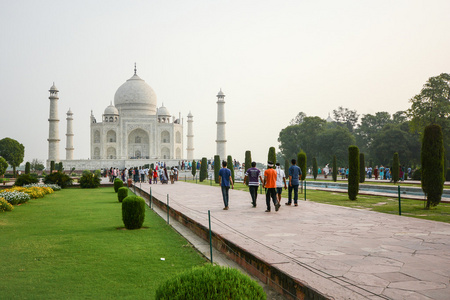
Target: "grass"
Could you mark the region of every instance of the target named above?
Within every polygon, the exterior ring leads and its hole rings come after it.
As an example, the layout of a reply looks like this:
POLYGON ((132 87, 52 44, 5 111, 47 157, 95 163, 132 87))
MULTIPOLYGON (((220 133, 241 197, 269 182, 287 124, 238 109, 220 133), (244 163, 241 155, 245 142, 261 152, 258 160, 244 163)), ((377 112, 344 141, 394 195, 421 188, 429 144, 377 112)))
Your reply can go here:
POLYGON ((0 251, 2 255, 0 267, 0 290, 2 299, 74 299, 145 298, 154 299, 155 289, 164 281, 179 272, 205 263, 205 259, 189 245, 187 241, 178 234, 151 210, 147 209, 144 225, 145 229, 135 230, 125 230, 121 217, 121 206, 112 187, 93 189, 66 189, 17 207, 11 212, 0 214, 0 251))
MULTIPOLYGON (((349 207, 374 211, 392 214, 398 214, 399 210, 398 205, 398 198, 379 196, 373 196, 359 195, 355 201, 349 200, 347 193, 339 193, 322 191, 318 191, 307 189, 307 201, 311 201, 321 203, 349 207)), ((401 199, 401 211, 403 216, 407 216, 436 221, 450 223, 450 203, 440 203, 439 205, 428 210, 424 209, 425 205, 424 201, 405 199, 401 199)), ((235 183, 234 188, 238 190, 248 191, 248 187, 241 183, 235 183)), ((288 198, 288 191, 283 189, 282 198, 288 198)), ((197 181, 198 184, 210 185, 209 179, 202 182, 197 181)), ((299 191, 299 200, 304 200, 304 196, 299 191)), ((218 187, 218 184, 215 184, 212 180, 212 185, 218 187)), ((195 181, 187 180, 187 182, 195 183, 195 181)), ((264 194, 264 189, 262 191, 264 194)))

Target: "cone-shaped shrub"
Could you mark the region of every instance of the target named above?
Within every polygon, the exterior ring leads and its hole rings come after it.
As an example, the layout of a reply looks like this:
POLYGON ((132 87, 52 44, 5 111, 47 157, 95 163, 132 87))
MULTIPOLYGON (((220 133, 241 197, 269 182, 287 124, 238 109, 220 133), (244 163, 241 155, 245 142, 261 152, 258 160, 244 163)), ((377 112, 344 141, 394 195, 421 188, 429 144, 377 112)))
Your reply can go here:
POLYGON ((121 202, 128 196, 128 188, 126 187, 120 187, 118 190, 118 201, 121 202))
POLYGON ((333 167, 332 173, 332 177, 334 182, 338 181, 337 180, 338 169, 337 166, 337 159, 335 154, 333 157, 332 169, 333 167))
POLYGON ((349 146, 348 150, 349 156, 349 164, 348 187, 348 195, 350 200, 356 200, 358 194, 359 188, 359 150, 357 146, 349 146))
POLYGON ((218 184, 219 182, 219 173, 221 166, 220 157, 219 155, 215 155, 214 158, 214 175, 215 183, 218 184))
POLYGON ((298 153, 297 158, 297 162, 298 168, 299 166, 302 172, 302 175, 301 180, 305 180, 306 179, 307 171, 307 167, 306 169, 307 163, 307 157, 305 152, 303 151, 302 151, 298 153))
POLYGON ((393 154, 393 163, 391 172, 393 181, 395 183, 397 183, 399 179, 399 169, 400 167, 399 156, 397 152, 393 154))
POLYGON ((119 188, 122 187, 123 187, 123 181, 121 179, 117 178, 114 181, 114 190, 117 194, 119 188))
POLYGON ((360 153, 360 174, 359 181, 360 183, 364 183, 365 181, 365 173, 366 175, 365 168, 365 158, 364 153, 360 153))
POLYGON ((318 165, 316 157, 313 157, 313 170, 312 168, 313 176, 313 177, 315 181, 318 175, 318 165))
POLYGON ((285 156, 284 159, 285 157, 284 171, 287 178, 285 179, 288 180, 289 176, 288 171, 290 166, 290 162, 285 156))
POLYGON ((207 158, 205 157, 203 157, 201 162, 200 171, 200 175, 199 179, 201 183, 202 182, 206 179, 207 179, 208 175, 207 166, 208 168, 207 158))
POLYGON ((251 151, 247 150, 245 153, 245 172, 243 173, 247 172, 248 169, 251 168, 252 159, 251 156, 251 151))
POLYGON ((30 174, 31 164, 28 162, 26 162, 25 169, 25 174, 30 174))
POLYGON ((227 160, 227 168, 230 169, 232 180, 234 184, 235 181, 234 166, 232 156, 230 155, 228 155, 227 160))
POLYGON ((197 168, 197 164, 195 160, 193 160, 192 165, 191 173, 193 177, 195 177, 197 168))
POLYGON ((422 144, 421 154, 422 176, 421 182, 422 184, 422 188, 427 197, 427 203, 426 208, 428 209, 433 206, 436 206, 440 203, 443 190, 444 176, 444 150, 442 128, 438 125, 430 125, 425 128, 422 144))
POLYGON ((175 300, 194 299, 198 300, 205 299, 252 299, 259 300, 266 299, 266 295, 261 286, 255 281, 248 276, 235 269, 211 265, 209 264, 202 267, 197 267, 179 274, 171 278, 159 286, 156 290, 156 300, 169 299, 175 300))
POLYGON ((274 162, 272 163, 275 164, 276 162, 276 152, 275 147, 271 147, 269 148, 268 157, 268 161, 274 162))
POLYGON ((142 227, 145 217, 145 202, 143 198, 134 195, 130 195, 123 199, 122 206, 122 217, 124 224, 127 229, 138 229, 142 227))

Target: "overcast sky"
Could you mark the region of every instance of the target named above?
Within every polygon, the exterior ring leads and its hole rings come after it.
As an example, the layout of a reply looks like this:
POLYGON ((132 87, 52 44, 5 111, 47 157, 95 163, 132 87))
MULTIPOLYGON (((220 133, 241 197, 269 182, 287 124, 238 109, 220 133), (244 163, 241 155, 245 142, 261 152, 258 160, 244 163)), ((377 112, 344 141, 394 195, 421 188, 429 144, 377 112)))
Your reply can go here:
POLYGON ((70 107, 74 114, 74 142, 76 159, 89 158, 89 118, 91 109, 98 120, 114 97, 117 88, 132 76, 135 61, 140 76, 156 91, 159 106, 163 103, 176 117, 180 111, 186 124, 186 115, 191 111, 194 116, 194 157, 211 157, 215 154, 217 93, 221 87, 225 94, 227 153, 243 162, 245 150, 251 150, 254 161, 266 162, 269 146, 278 147, 277 139, 280 132, 299 111, 325 118, 340 105, 356 111, 361 115, 381 111, 392 113, 409 108, 409 99, 418 93, 428 78, 450 70, 450 0, 362 1, 282 1, 215 0, 145 1, 44 1, 0 0, 0 73, 1 115, 0 138, 10 137, 25 145, 25 162, 37 158, 46 161, 48 153, 49 88, 54 81, 59 90, 60 158, 65 159, 66 113, 70 107))

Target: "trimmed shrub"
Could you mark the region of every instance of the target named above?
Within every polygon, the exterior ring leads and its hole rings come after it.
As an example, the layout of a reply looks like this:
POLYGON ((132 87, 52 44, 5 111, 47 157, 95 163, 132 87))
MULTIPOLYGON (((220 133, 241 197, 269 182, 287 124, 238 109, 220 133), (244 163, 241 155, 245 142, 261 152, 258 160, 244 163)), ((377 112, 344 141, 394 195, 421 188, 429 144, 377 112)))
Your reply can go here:
POLYGON ((134 195, 130 195, 123 199, 122 206, 122 217, 124 224, 127 229, 137 229, 141 228, 144 222, 145 218, 145 202, 143 198, 134 195))
POLYGON ((191 173, 193 177, 195 177, 197 168, 197 164, 195 160, 193 160, 192 164, 192 168, 191 173))
POLYGON ((14 209, 13 205, 11 204, 3 198, 0 198, 0 212, 4 212, 11 211, 14 209))
POLYGON ((306 179, 307 171, 306 167, 307 165, 307 157, 305 152, 303 151, 302 151, 298 153, 297 158, 297 162, 298 168, 299 166, 302 172, 302 175, 301 180, 305 180, 306 179))
POLYGON ((443 190, 444 178, 444 155, 445 151, 443 141, 443 135, 441 127, 438 125, 434 124, 425 127, 422 144, 421 153, 422 178, 421 181, 423 190, 427 197, 427 201, 426 208, 437 206, 441 200, 443 190))
POLYGON ((200 170, 200 174, 199 178, 200 182, 205 181, 203 180, 207 179, 208 174, 207 167, 207 158, 205 157, 203 157, 201 163, 200 170))
POLYGON ((219 173, 221 166, 220 157, 219 155, 215 155, 214 158, 214 173, 215 183, 218 184, 219 184, 219 173))
POLYGON ((89 172, 84 171, 82 176, 81 176, 79 181, 81 189, 82 188, 97 188, 100 186, 100 182, 101 182, 100 176, 97 176, 97 174, 92 174, 89 170, 89 172))
POLYGON ((276 152, 275 147, 271 147, 269 148, 268 157, 268 161, 274 162, 272 163, 275 164, 276 162, 276 152))
POLYGON ((318 165, 316 157, 313 157, 313 176, 314 180, 316 180, 318 175, 318 165))
POLYGON ((332 169, 332 178, 335 183, 337 180, 338 169, 337 166, 337 159, 336 155, 333 156, 332 169))
POLYGON ((25 169, 25 174, 30 174, 31 164, 28 162, 26 162, 25 169))
POLYGON ((393 163, 391 173, 393 182, 396 183, 398 182, 399 178, 399 169, 400 167, 399 156, 397 152, 393 154, 393 163))
POLYGON ((445 179, 446 181, 450 181, 450 168, 448 168, 446 174, 445 179))
POLYGON ((251 151, 249 150, 248 149, 245 153, 245 168, 244 173, 250 168, 251 168, 252 159, 251 155, 251 151))
POLYGON ((366 176, 365 167, 365 158, 364 153, 360 153, 360 160, 359 164, 360 168, 359 175, 359 181, 360 183, 364 183, 365 181, 365 174, 366 176))
POLYGON ((421 169, 417 169, 413 172, 412 176, 412 180, 421 180, 422 176, 422 173, 421 169))
POLYGON ((349 156, 349 164, 348 187, 348 195, 350 200, 356 200, 358 194, 359 188, 359 173, 360 169, 359 164, 359 148, 356 146, 349 146, 348 150, 349 156))
POLYGON ((123 181, 121 179, 117 178, 114 181, 114 189, 115 193, 117 193, 119 188, 122 187, 123 187, 123 181))
POLYGON ((2 157, 0 155, 0 176, 4 175, 7 169, 8 165, 7 161, 2 157))
POLYGON ((123 202, 123 198, 124 200, 128 195, 128 188, 126 187, 120 187, 118 190, 118 200, 119 202, 123 202))
POLYGON ((230 169, 232 180, 234 184, 235 181, 235 176, 233 160, 231 155, 228 155, 227 160, 227 168, 230 169))
POLYGON ((37 177, 33 176, 29 174, 23 174, 18 176, 14 184, 16 186, 22 186, 35 183, 38 183, 38 181, 37 177))
POLYGON ((262 287, 248 276, 235 269, 208 264, 201 267, 195 267, 190 270, 181 273, 171 278, 159 286, 156 290, 156 300, 170 299, 175 300, 193 299, 197 300, 208 299, 248 299, 263 300, 267 297, 262 287))
POLYGON ((50 173, 54 173, 53 172, 55 169, 55 161, 52 160, 50 163, 50 173))
POLYGON ((72 185, 72 179, 67 175, 61 172, 55 172, 45 176, 44 181, 45 184, 54 184, 58 185, 62 188, 65 188, 72 185))
POLYGON ((287 178, 285 179, 288 180, 289 178, 289 170, 290 164, 289 160, 285 157, 284 171, 287 178))

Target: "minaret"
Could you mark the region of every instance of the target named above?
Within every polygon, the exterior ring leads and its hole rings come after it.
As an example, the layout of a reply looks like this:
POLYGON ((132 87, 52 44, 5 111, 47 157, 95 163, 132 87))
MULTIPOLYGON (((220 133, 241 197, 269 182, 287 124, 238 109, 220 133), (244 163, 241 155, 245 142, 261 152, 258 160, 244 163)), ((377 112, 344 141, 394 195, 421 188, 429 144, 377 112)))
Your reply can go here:
POLYGON ((54 83, 53 84, 49 91, 50 93, 49 100, 50 98, 50 107, 49 120, 48 118, 49 124, 49 136, 48 140, 49 144, 48 159, 48 167, 51 161, 54 161, 56 163, 60 161, 59 154, 59 141, 60 143, 59 134, 59 130, 58 107, 58 99, 59 101, 58 92, 59 92, 54 83))
POLYGON ((194 159, 194 149, 193 140, 194 136, 193 131, 193 115, 189 111, 187 122, 188 127, 187 130, 187 159, 190 161, 194 159))
POLYGON ((66 117, 67 123, 66 143, 66 160, 73 160, 74 147, 73 140, 73 135, 74 137, 73 130, 73 114, 70 108, 69 107, 69 111, 67 113, 67 119, 66 117))
POLYGON ((217 95, 218 100, 217 101, 218 106, 217 109, 217 137, 216 141, 217 149, 216 151, 222 161, 227 159, 226 154, 226 143, 227 141, 225 135, 225 124, 226 126, 225 117, 225 112, 224 107, 225 103, 224 99, 225 95, 222 91, 221 88, 217 95))

